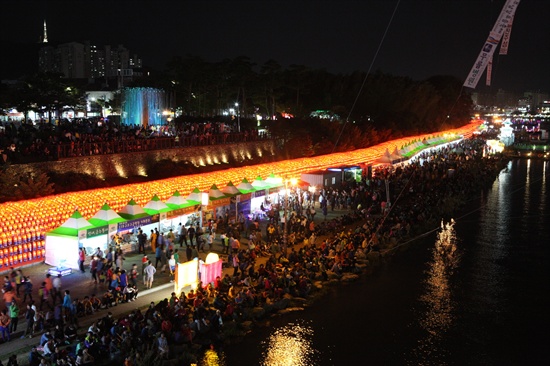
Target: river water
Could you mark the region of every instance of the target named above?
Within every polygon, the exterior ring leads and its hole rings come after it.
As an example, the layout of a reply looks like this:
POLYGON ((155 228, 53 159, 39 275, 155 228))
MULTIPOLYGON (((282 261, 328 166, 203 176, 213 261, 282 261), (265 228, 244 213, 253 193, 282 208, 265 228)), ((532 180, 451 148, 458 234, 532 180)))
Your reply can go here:
POLYGON ((273 318, 269 327, 257 329, 241 343, 227 347, 220 356, 221 361, 212 363, 203 360, 200 364, 241 365, 378 365, 550 365, 550 285, 550 162, 514 159, 501 173, 490 189, 471 199, 464 211, 455 217, 456 224, 445 232, 453 236, 452 247, 441 252, 438 232, 413 242, 407 252, 396 256, 373 274, 353 283, 334 288, 331 294, 307 310, 273 318))

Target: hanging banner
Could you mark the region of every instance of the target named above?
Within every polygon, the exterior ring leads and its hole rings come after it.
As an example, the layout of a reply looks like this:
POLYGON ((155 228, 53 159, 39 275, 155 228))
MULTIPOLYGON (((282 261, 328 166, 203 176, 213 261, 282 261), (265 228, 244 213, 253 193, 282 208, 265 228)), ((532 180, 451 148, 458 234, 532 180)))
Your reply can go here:
POLYGON ((216 200, 212 200, 209 202, 209 206, 212 207, 219 207, 223 206, 230 205, 231 201, 230 197, 224 197, 226 198, 221 198, 216 200))
POLYGON ((167 212, 167 218, 169 219, 189 214, 198 211, 198 207, 195 207, 198 205, 192 205, 194 206, 184 207, 186 208, 177 209, 167 212))
POLYGON ((512 20, 520 0, 507 0, 502 10, 479 55, 463 85, 470 88, 476 88, 478 82, 486 68, 488 63, 492 57, 498 44, 500 41, 508 25, 512 20))
POLYGON ((252 198, 254 198, 261 197, 266 195, 266 190, 258 190, 254 192, 252 192, 252 198))
POLYGON ((105 235, 109 233, 109 227, 107 224, 106 226, 96 227, 91 229, 87 229, 86 232, 86 238, 90 238, 98 236, 105 235))
POLYGON ((158 218, 157 217, 157 221, 152 221, 152 217, 151 216, 147 216, 142 218, 131 220, 124 222, 118 223, 118 231, 129 230, 127 229, 132 229, 135 227, 139 227, 147 225, 152 223, 153 222, 158 222, 158 218))
POLYGON ((486 86, 490 86, 491 84, 492 65, 492 56, 488 63, 487 67, 486 80, 486 86))
POLYGON ((513 15, 512 18, 506 28, 503 36, 501 46, 499 51, 499 55, 507 55, 509 44, 511 32, 513 21, 513 15))
POLYGON ((236 196, 237 203, 238 202, 244 202, 251 199, 252 197, 252 193, 245 193, 247 194, 243 194, 236 196))

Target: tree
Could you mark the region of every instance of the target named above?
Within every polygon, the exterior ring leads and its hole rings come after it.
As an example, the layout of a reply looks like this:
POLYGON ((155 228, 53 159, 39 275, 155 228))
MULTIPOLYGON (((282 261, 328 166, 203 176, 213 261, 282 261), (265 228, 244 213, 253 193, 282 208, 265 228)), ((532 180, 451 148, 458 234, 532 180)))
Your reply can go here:
POLYGON ((50 195, 55 193, 54 187, 53 183, 49 183, 49 178, 46 173, 32 174, 22 174, 18 173, 14 174, 4 174, 0 174, 0 201, 4 202, 14 200, 14 201, 42 197, 50 195))

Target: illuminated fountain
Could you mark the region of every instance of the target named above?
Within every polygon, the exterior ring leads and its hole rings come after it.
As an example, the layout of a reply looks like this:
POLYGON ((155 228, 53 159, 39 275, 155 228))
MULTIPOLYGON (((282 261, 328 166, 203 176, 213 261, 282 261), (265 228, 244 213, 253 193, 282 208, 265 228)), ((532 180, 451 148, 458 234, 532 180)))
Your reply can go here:
POLYGON ((152 125, 158 125, 162 124, 162 112, 164 108, 164 91, 159 89, 142 87, 138 87, 134 88, 124 88, 122 96, 122 124, 129 125, 145 126, 152 125))

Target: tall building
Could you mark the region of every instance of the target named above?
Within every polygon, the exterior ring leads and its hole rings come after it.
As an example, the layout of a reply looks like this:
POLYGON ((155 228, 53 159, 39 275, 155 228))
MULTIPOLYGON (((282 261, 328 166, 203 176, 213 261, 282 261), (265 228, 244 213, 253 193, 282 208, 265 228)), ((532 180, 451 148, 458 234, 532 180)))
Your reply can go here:
POLYGON ((39 52, 39 70, 43 72, 57 72, 62 74, 66 78, 104 79, 107 78, 117 78, 121 76, 128 78, 139 75, 141 75, 142 61, 137 55, 130 56, 130 51, 122 45, 112 48, 109 44, 100 48, 88 41, 83 43, 75 42, 66 43, 54 46, 49 43, 44 43, 39 52))

